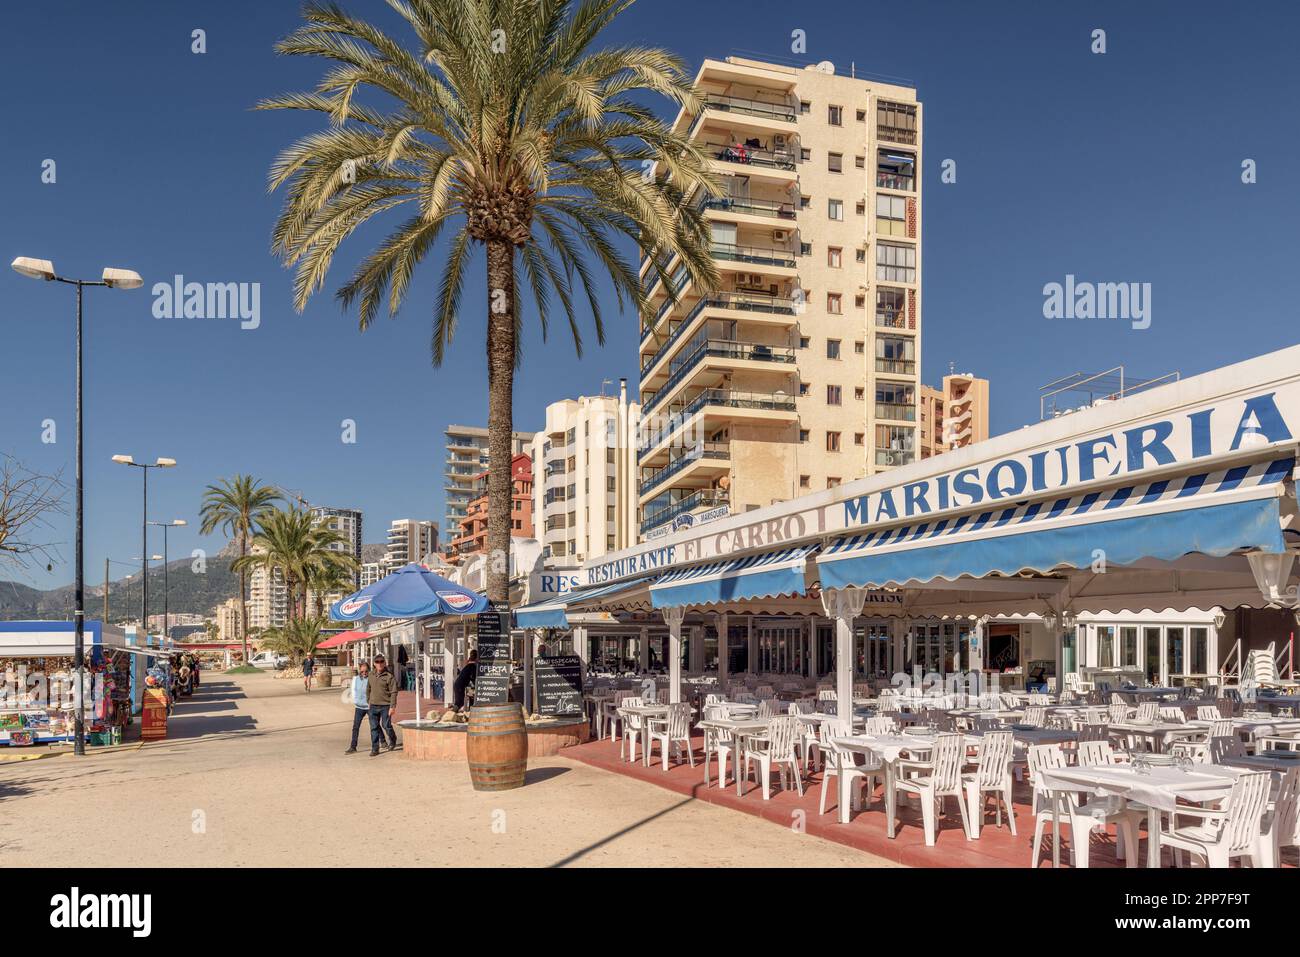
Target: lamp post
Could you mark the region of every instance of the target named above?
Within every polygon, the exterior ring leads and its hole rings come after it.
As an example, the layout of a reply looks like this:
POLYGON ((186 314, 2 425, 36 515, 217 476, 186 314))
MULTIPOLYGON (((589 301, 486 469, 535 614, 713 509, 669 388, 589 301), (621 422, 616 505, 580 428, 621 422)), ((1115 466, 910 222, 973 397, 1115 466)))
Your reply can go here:
POLYGON ((15 271, 26 277, 76 286, 75 369, 75 553, 74 666, 77 684, 74 752, 79 755, 85 755, 84 695, 85 687, 84 654, 84 619, 83 450, 83 407, 82 310, 83 288, 87 286, 102 286, 111 288, 132 289, 140 287, 144 283, 138 274, 130 270, 105 268, 99 281, 72 279, 58 276, 49 260, 18 257, 10 264, 15 271))
MULTIPOLYGON (((119 454, 112 456, 112 461, 141 469, 143 480, 142 545, 142 556, 148 556, 147 531, 148 526, 147 513, 147 483, 148 471, 153 468, 173 468, 176 464, 174 459, 161 457, 157 458, 155 463, 136 463, 130 455, 119 454)), ((142 557, 142 589, 141 622, 147 643, 148 632, 147 617, 148 593, 147 558, 142 557)))
MULTIPOLYGON (((138 556, 133 556, 133 561, 141 561, 144 569, 142 576, 142 587, 147 580, 147 570, 149 562, 154 561, 161 561, 163 556, 155 554, 142 557, 138 556)), ((148 646, 148 630, 146 621, 144 628, 145 646, 148 646)))
POLYGON ((186 526, 187 521, 179 519, 168 522, 149 522, 148 524, 162 528, 164 533, 163 565, 164 573, 164 636, 169 637, 169 596, 168 573, 168 547, 167 530, 171 527, 186 526))

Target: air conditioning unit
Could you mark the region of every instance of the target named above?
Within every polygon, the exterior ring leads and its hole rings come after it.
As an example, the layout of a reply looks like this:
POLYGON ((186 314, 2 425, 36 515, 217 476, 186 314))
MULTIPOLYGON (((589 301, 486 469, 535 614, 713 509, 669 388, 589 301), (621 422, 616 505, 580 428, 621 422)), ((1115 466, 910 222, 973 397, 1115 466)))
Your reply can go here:
POLYGON ((773 138, 774 146, 779 150, 785 148, 787 141, 785 135, 781 134, 775 134, 773 138))
POLYGON ((782 243, 788 241, 790 234, 788 230, 782 229, 774 229, 772 232, 772 238, 774 242, 782 243))

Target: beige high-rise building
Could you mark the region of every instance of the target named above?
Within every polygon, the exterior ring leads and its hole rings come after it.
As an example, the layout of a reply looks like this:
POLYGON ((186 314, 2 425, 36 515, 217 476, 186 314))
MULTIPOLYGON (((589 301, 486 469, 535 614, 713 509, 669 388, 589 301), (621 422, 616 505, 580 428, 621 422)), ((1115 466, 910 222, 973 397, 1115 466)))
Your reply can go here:
POLYGON ((383 574, 388 574, 409 563, 421 561, 424 557, 438 551, 438 523, 427 520, 399 519, 391 521, 387 539, 387 546, 383 566, 383 574))
POLYGON ((651 305, 641 328, 640 534, 653 536, 676 524, 750 510, 909 462, 915 458, 920 360, 921 298, 920 266, 922 109, 912 88, 841 75, 828 65, 798 68, 731 57, 705 60, 694 82, 705 103, 698 115, 679 114, 675 125, 707 153, 724 189, 721 197, 691 196, 711 223, 713 256, 723 279, 717 291, 696 290, 676 260, 662 264, 679 291, 678 305, 670 304, 663 282, 647 260, 641 266, 651 305))
MULTIPOLYGON (((317 506, 309 509, 314 523, 325 526, 339 535, 343 540, 331 546, 331 550, 344 552, 360 562, 363 528, 363 513, 359 510, 317 506)), ((326 615, 330 606, 355 591, 359 586, 359 573, 353 572, 348 590, 334 590, 318 596, 314 589, 306 589, 306 609, 309 614, 314 614, 318 601, 326 615)))
POLYGON ((922 384, 920 411, 920 454, 923 459, 956 448, 961 448, 989 437, 989 381, 967 373, 944 376, 941 390, 922 384))
POLYGON ((530 451, 533 460, 534 494, 533 522, 536 536, 544 544, 544 559, 551 568, 573 565, 637 543, 636 427, 639 415, 639 404, 627 400, 626 383, 621 382, 619 396, 584 396, 552 403, 547 407, 545 427, 534 435, 530 451))
MULTIPOLYGON (((288 590, 282 574, 278 569, 270 570, 262 565, 251 569, 249 576, 249 599, 248 604, 250 633, 271 628, 283 627, 288 619, 289 605, 288 590)), ((265 550, 259 546, 253 546, 252 553, 257 555, 265 550)))
POLYGON ((238 597, 230 598, 216 607, 214 616, 219 630, 219 640, 225 642, 234 642, 242 640, 242 617, 241 604, 238 597))
MULTIPOLYGON (((446 546, 459 534, 462 520, 466 517, 468 503, 475 496, 474 481, 489 465, 488 430, 484 427, 447 425, 445 432, 446 456, 444 467, 445 514, 442 528, 446 546)), ((513 432, 511 444, 512 455, 528 452, 533 436, 531 432, 513 432)))

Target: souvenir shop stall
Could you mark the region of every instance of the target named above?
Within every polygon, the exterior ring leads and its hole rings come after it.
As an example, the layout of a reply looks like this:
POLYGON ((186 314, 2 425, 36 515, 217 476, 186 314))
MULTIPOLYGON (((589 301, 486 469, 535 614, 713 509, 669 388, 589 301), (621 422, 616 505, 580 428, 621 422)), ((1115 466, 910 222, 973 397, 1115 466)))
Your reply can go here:
MULTIPOLYGON (((71 743, 74 739, 77 697, 74 667, 74 625, 70 622, 0 622, 0 746, 13 747, 71 743)), ((109 627, 108 642, 100 622, 94 621, 84 624, 85 666, 91 693, 85 704, 85 725, 88 745, 119 744, 131 717, 132 656, 119 630, 109 627)))

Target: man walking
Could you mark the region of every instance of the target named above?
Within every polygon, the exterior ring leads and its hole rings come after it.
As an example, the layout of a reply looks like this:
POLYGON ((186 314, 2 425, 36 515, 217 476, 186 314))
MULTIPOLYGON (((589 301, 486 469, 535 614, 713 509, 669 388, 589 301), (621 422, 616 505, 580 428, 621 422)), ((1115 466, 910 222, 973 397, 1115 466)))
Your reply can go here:
POLYGON ((304 680, 304 690, 310 693, 310 685, 315 663, 310 653, 303 659, 302 668, 304 680))
POLYGON ((385 750, 390 751, 395 749, 397 741, 391 718, 391 709, 396 706, 398 690, 393 674, 388 670, 385 657, 381 654, 374 658, 374 671, 369 677, 367 698, 369 705, 369 715, 371 734, 371 756, 377 756, 380 752, 380 745, 384 742, 385 750))
POLYGON ((354 714, 350 746, 344 754, 351 754, 357 751, 359 732, 363 720, 368 718, 370 708, 368 700, 369 663, 363 660, 358 665, 358 673, 352 678, 350 688, 351 695, 354 705, 354 714))

